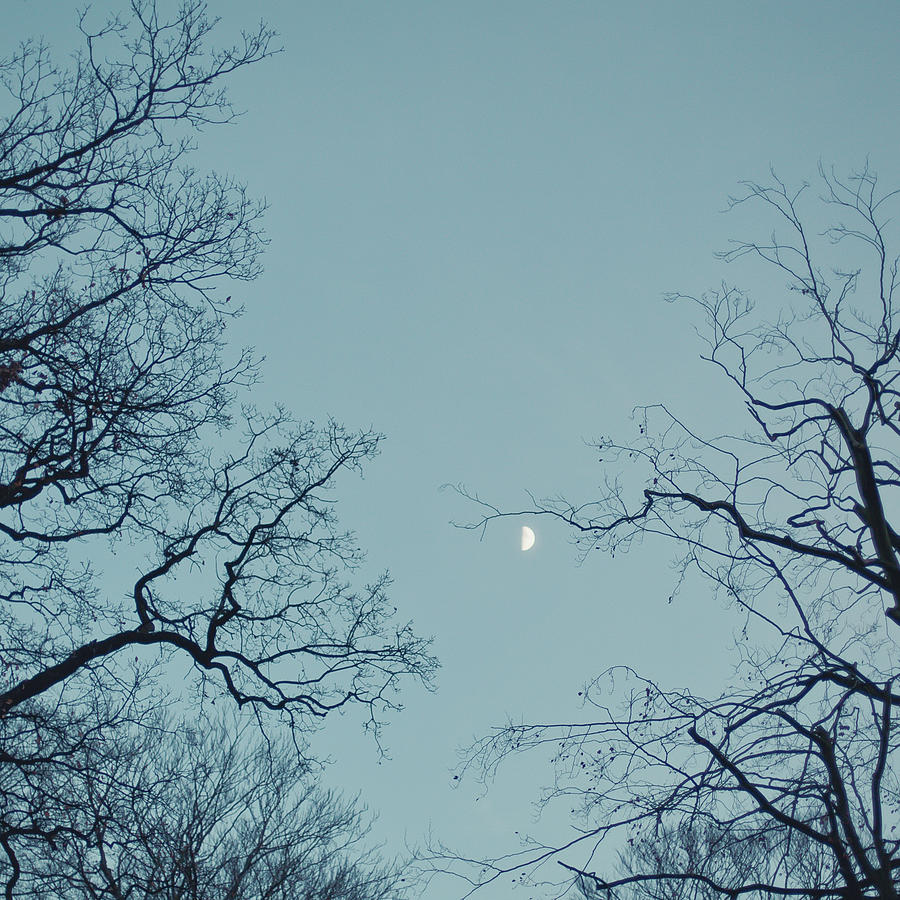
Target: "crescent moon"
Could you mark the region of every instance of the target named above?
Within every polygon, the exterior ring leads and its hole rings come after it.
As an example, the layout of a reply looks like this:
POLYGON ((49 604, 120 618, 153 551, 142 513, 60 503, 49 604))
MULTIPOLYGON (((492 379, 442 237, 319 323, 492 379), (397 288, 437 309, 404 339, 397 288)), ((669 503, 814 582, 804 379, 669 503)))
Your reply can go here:
POLYGON ((521 531, 521 540, 520 547, 523 552, 531 549, 535 543, 535 533, 529 526, 522 526, 521 531))

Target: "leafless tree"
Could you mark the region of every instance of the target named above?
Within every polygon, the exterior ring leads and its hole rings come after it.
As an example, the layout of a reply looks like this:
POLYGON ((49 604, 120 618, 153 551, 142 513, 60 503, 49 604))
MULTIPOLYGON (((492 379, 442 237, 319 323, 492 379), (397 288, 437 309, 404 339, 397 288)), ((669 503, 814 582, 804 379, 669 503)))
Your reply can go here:
MULTIPOLYGON (((48 766, 64 771, 89 736, 140 720, 163 697, 162 675, 183 685, 184 698, 221 695, 266 717, 287 720, 301 746, 305 730, 339 707, 359 705, 373 726, 396 701, 394 690, 404 675, 428 679, 435 663, 409 625, 397 622, 385 595, 386 577, 353 588, 349 574, 362 558, 352 535, 338 528, 333 484, 341 473, 358 471, 377 451, 379 435, 294 421, 284 409, 264 414, 237 400, 257 379, 253 357, 227 348, 224 329, 239 310, 230 293, 259 273, 261 207, 228 177, 201 174, 190 165, 197 132, 235 118, 223 86, 229 77, 272 53, 272 35, 263 25, 226 50, 207 49, 214 23, 199 0, 188 0, 168 19, 152 0, 133 0, 125 17, 96 27, 87 12, 79 20, 85 48, 68 69, 56 68, 41 43, 26 43, 0 66, 6 111, 0 123, 0 537, 0 763, 5 789, 27 797, 48 766)), ((6 897, 15 897, 19 875, 16 845, 40 835, 50 842, 58 822, 16 818, 14 805, 0 810, 0 856, 6 897)))
MULTIPOLYGON (((777 221, 769 242, 736 242, 724 258, 759 260, 786 288, 758 306, 729 284, 698 297, 672 297, 698 307, 706 324, 704 358, 729 385, 746 430, 726 435, 690 423, 663 405, 639 408, 634 438, 597 440, 604 462, 612 467, 601 496, 585 503, 546 502, 527 512, 564 521, 587 553, 674 544, 683 578, 700 578, 742 617, 733 684, 713 698, 666 687, 625 668, 609 670, 588 686, 586 721, 501 728, 473 748, 472 760, 490 769, 510 754, 540 747, 552 749, 556 778, 548 799, 563 798, 576 816, 576 831, 567 841, 530 843, 515 854, 487 861, 475 874, 455 864, 475 884, 525 872, 556 859, 589 897, 631 897, 639 885, 659 896, 678 896, 687 883, 707 897, 896 898, 900 879, 900 784, 897 777, 898 627, 900 620, 900 523, 896 523, 900 482, 900 319, 895 225, 891 217, 898 194, 881 192, 870 170, 845 180, 821 170, 821 206, 813 205, 810 189, 791 190, 773 175, 770 184, 749 184, 734 205, 761 204, 777 221), (766 848, 740 875, 659 846, 684 834, 714 835, 717 841, 766 848), (624 872, 608 859, 616 847, 632 855, 624 872), (830 218, 828 228, 815 225, 819 209, 830 218), (817 860, 814 869, 796 863, 800 857, 817 860)), ((507 513, 474 498, 484 513, 473 528, 507 513)))
MULTIPOLYGON (((769 879, 777 878, 776 867, 785 863, 795 871, 795 881, 818 888, 835 883, 834 871, 828 862, 826 850, 818 843, 797 836, 790 843, 787 861, 783 860, 782 848, 773 849, 769 842, 755 831, 721 827, 716 822, 686 822, 676 829, 661 829, 630 844, 620 856, 621 872, 635 879, 616 892, 629 900, 716 900, 724 893, 742 889, 744 885, 760 880, 760 873, 767 873, 769 879), (659 879, 651 873, 689 873, 693 877, 659 879)), ((606 891, 591 879, 581 879, 580 886, 587 897, 604 896, 606 891)))
POLYGON ((298 762, 293 746, 265 744, 254 728, 212 726, 202 732, 183 725, 177 728, 158 718, 113 743, 90 739, 74 758, 79 764, 67 779, 41 789, 46 803, 53 797, 58 831, 50 855, 43 842, 25 843, 20 854, 19 896, 74 898, 154 897, 164 900, 383 900, 399 896, 404 886, 398 869, 379 862, 365 843, 368 827, 364 809, 314 785, 318 774, 298 762))

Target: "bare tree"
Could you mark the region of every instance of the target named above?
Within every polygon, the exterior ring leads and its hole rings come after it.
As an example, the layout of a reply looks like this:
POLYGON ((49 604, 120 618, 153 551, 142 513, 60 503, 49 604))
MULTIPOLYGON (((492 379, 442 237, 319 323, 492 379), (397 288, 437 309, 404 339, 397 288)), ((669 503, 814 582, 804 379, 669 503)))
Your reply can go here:
POLYGON ((298 762, 292 746, 264 744, 254 729, 212 726, 202 733, 184 725, 177 728, 158 718, 115 742, 88 741, 77 758, 79 766, 65 782, 44 787, 44 798, 55 797, 59 832, 51 855, 41 841, 22 847, 19 895, 70 898, 154 897, 163 900, 383 900, 396 897, 404 888, 397 868, 382 865, 364 845, 369 826, 363 809, 315 786, 316 773, 298 762))
MULTIPOLYGON (((736 243, 724 257, 755 259, 773 268, 787 290, 758 308, 738 289, 727 285, 699 297, 672 297, 698 307, 706 322, 704 358, 731 384, 736 410, 745 414, 746 432, 722 435, 691 424, 663 405, 639 408, 634 439, 596 442, 613 470, 600 497, 581 504, 548 501, 527 512, 566 522, 585 551, 626 549, 653 535, 675 544, 683 577, 698 575, 743 617, 733 684, 714 698, 668 688, 622 667, 602 674, 586 690, 589 718, 580 722, 501 728, 473 748, 472 759, 490 769, 510 754, 539 747, 552 748, 556 774, 550 798, 563 798, 578 816, 576 834, 565 841, 530 844, 514 855, 490 860, 474 875, 456 867, 478 884, 558 860, 590 897, 632 896, 638 884, 660 896, 678 896, 687 883, 702 896, 896 898, 898 889, 900 806, 897 712, 897 625, 900 620, 900 523, 895 523, 900 475, 897 458, 900 434, 900 323, 897 306, 898 259, 891 213, 897 194, 880 192, 871 171, 844 180, 821 171, 822 202, 832 224, 818 229, 806 186, 795 192, 775 177, 767 185, 749 184, 734 204, 761 203, 777 220, 771 241, 736 243), (745 869, 700 865, 696 855, 660 845, 685 834, 711 835, 732 845, 758 844, 766 853, 744 855, 745 869), (615 846, 631 853, 626 871, 599 867, 615 846), (798 858, 815 859, 816 867, 797 865, 798 858)), ((476 528, 505 513, 475 498, 484 513, 476 528)))
MULTIPOLYGON (((235 181, 190 167, 196 131, 234 119, 223 85, 230 76, 272 53, 272 35, 263 25, 226 50, 206 49, 214 23, 199 0, 188 0, 168 19, 151 0, 133 0, 127 17, 93 28, 87 13, 79 21, 86 48, 67 70, 55 68, 42 44, 27 43, 0 65, 6 112, 0 123, 0 571, 0 776, 8 796, 25 797, 32 812, 41 805, 32 788, 54 767, 56 777, 72 766, 87 736, 137 722, 165 693, 159 678, 185 680, 184 697, 224 695, 238 704, 287 720, 301 746, 304 731, 336 708, 359 704, 373 726, 396 701, 394 691, 403 676, 428 679, 435 663, 408 624, 396 623, 385 594, 386 576, 353 588, 349 574, 362 558, 352 535, 338 528, 333 487, 340 473, 357 471, 377 452, 379 434, 294 421, 284 409, 263 414, 236 400, 257 379, 253 358, 226 345, 224 328, 240 310, 229 293, 259 273, 261 207, 235 181)), ((15 897, 20 870, 16 846, 39 835, 50 842, 59 823, 18 813, 15 802, 0 809, 0 835, 6 896, 15 897)))
MULTIPOLYGON (((659 828, 652 836, 645 836, 628 845, 626 851, 620 854, 621 873, 633 879, 615 893, 630 900, 713 900, 730 891, 741 892, 744 886, 760 880, 761 873, 770 880, 777 879, 777 866, 785 864, 793 870, 796 882, 817 888, 836 885, 835 874, 822 845, 802 837, 795 837, 788 848, 774 847, 753 829, 745 830, 739 827, 722 827, 718 823, 687 820, 676 829, 659 828), (655 876, 663 872, 680 873, 685 877, 662 879, 655 876), (788 850, 786 861, 783 855, 784 848, 788 850)), ((591 878, 579 881, 584 896, 604 896, 607 892, 591 878)))

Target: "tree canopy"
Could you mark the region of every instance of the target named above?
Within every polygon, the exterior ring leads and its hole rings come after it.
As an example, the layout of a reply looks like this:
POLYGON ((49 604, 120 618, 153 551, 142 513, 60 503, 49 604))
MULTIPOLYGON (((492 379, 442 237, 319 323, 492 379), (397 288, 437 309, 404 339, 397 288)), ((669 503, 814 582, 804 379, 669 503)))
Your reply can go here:
MULTIPOLYGON (((900 474, 896 459, 900 432, 900 336, 897 235, 892 216, 898 192, 884 192, 868 169, 844 180, 822 169, 818 205, 807 184, 793 190, 773 175, 767 184, 749 183, 732 204, 761 204, 776 221, 770 241, 734 243, 723 258, 755 260, 774 270, 784 289, 757 302, 730 283, 698 296, 672 295, 701 313, 703 357, 730 386, 734 409, 743 415, 743 430, 721 434, 712 408, 706 421, 690 422, 665 404, 637 407, 635 436, 596 440, 609 474, 602 494, 582 502, 548 501, 527 512, 563 521, 586 552, 648 551, 650 536, 671 542, 683 578, 694 572, 709 586, 710 602, 724 601, 741 615, 733 682, 711 698, 657 682, 622 666, 601 673, 587 688, 585 720, 499 728, 472 748, 470 759, 490 770, 511 754, 552 747, 555 796, 574 808, 576 833, 557 843, 534 842, 507 856, 482 861, 474 875, 460 859, 451 865, 477 885, 516 873, 537 879, 541 864, 557 859, 586 896, 895 898, 900 866, 900 785, 897 780, 897 628, 900 621, 900 523, 895 525, 900 474), (622 865, 598 868, 609 846, 622 852, 622 865)), ((481 528, 507 513, 471 495, 483 513, 471 526, 481 528)))
POLYGON ((259 411, 248 402, 259 371, 251 352, 232 350, 225 329, 241 308, 231 297, 260 271, 262 206, 231 178, 194 169, 195 134, 235 118, 224 87, 230 78, 273 53, 273 34, 262 25, 229 48, 210 45, 215 24, 200 0, 189 0, 167 19, 153 1, 133 0, 126 15, 97 25, 89 10, 79 18, 84 49, 67 68, 57 67, 42 43, 27 42, 0 64, 3 103, 0 130, 0 574, 0 787, 7 799, 0 817, 1 872, 7 897, 19 896, 22 849, 93 841, 74 821, 49 817, 44 786, 68 779, 90 745, 141 727, 161 703, 183 702, 195 710, 218 695, 255 714, 262 728, 281 720, 302 751, 309 730, 335 709, 357 705, 376 727, 404 677, 429 680, 435 662, 409 624, 397 621, 386 596, 387 576, 356 585, 353 573, 363 556, 352 534, 338 526, 334 484, 376 455, 379 434, 296 420, 286 409, 259 411))

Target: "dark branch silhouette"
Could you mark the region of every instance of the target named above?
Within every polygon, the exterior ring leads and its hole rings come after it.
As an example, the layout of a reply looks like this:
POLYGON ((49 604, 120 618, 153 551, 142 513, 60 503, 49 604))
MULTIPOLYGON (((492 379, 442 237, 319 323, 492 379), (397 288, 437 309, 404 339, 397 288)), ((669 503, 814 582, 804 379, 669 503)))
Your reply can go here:
MULTIPOLYGON (((206 704, 222 696, 256 715, 260 725, 280 720, 292 728, 297 748, 304 750, 307 732, 333 710, 356 705, 375 729, 397 702, 396 688, 406 676, 428 681, 435 666, 427 646, 387 601, 387 575, 353 584, 363 554, 334 514, 338 480, 358 472, 378 452, 379 434, 297 421, 283 408, 264 414, 245 402, 258 374, 253 355, 228 348, 226 328, 242 311, 231 295, 260 272, 262 207, 230 178, 196 171, 192 155, 197 132, 235 119, 224 88, 228 78, 273 53, 272 33, 262 25, 225 50, 208 47, 214 24, 201 0, 189 0, 168 20, 150 0, 134 0, 123 17, 96 27, 89 9, 79 20, 85 48, 68 69, 57 69, 42 44, 26 43, 0 66, 0 405, 0 766, 8 783, 39 785, 45 767, 78 758, 83 734, 103 734, 112 743, 126 719, 137 726, 146 711, 174 702, 206 704)), ((0 872, 8 898, 22 895, 21 845, 41 839, 49 855, 62 827, 57 820, 15 821, 0 809, 0 872)))
POLYGON ((89 738, 70 759, 70 767, 44 766, 39 773, 42 805, 39 809, 12 783, 7 816, 25 822, 47 818, 55 823, 52 837, 20 826, 14 854, 18 869, 17 894, 65 898, 196 897, 242 900, 308 898, 312 900, 387 900, 401 895, 405 886, 398 866, 381 864, 366 845, 368 822, 364 809, 316 786, 317 773, 299 762, 290 745, 263 743, 254 729, 207 723, 205 732, 156 717, 114 743, 89 738))
MULTIPOLYGON (((705 323, 703 356, 734 390, 735 409, 720 416, 726 422, 745 417, 735 433, 705 432, 661 404, 637 408, 635 438, 597 440, 597 451, 611 471, 600 496, 585 503, 538 502, 524 513, 554 518, 572 530, 583 552, 627 550, 648 535, 663 537, 678 551, 682 581, 691 571, 707 579, 711 602, 724 602, 740 615, 733 682, 715 697, 670 689, 620 666, 600 675, 586 690, 586 721, 501 727, 471 748, 468 766, 487 774, 513 753, 551 749, 556 773, 546 802, 564 799, 576 817, 576 837, 566 841, 530 841, 516 852, 471 864, 438 848, 430 865, 462 875, 474 887, 514 874, 555 882, 560 894, 575 884, 589 898, 700 897, 896 898, 900 881, 900 784, 897 780, 897 653, 900 619, 900 523, 895 521, 900 497, 900 314, 897 307, 896 192, 883 193, 868 169, 845 181, 823 170, 820 175, 827 226, 820 225, 805 188, 793 192, 774 176, 769 185, 749 184, 733 204, 762 203, 776 215, 776 230, 768 243, 737 242, 724 259, 759 259, 787 280, 785 293, 757 305, 729 284, 701 296, 671 296, 700 310, 705 323), (539 876, 543 863, 559 861, 568 878, 539 876), (608 846, 620 850, 620 862, 599 870, 608 846)), ((461 490, 482 512, 468 527, 482 530, 498 517, 514 515, 461 490)))

